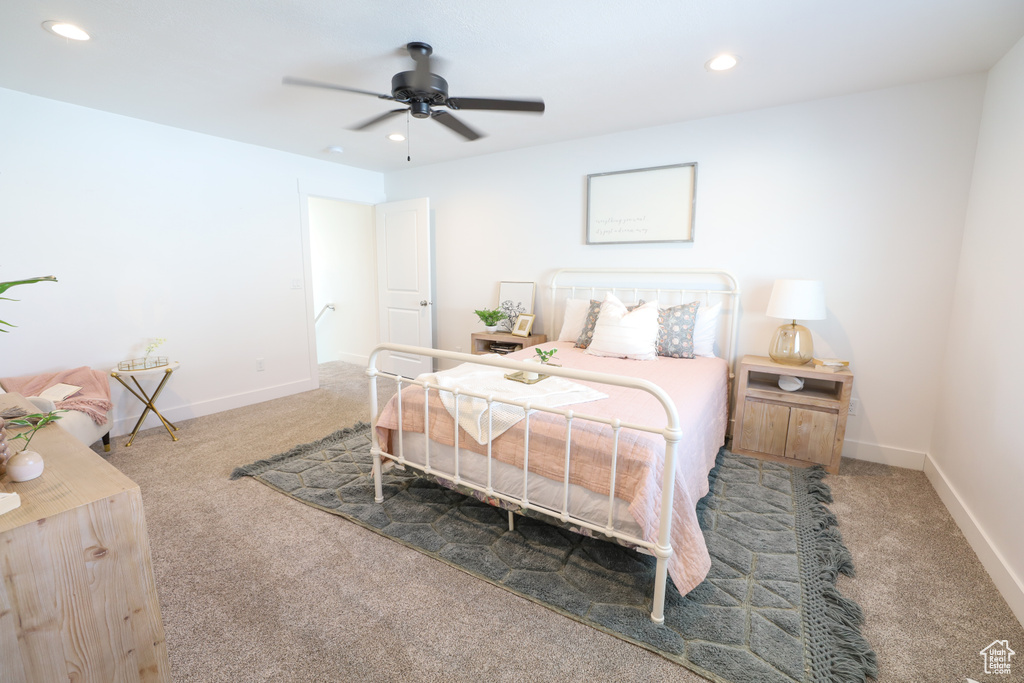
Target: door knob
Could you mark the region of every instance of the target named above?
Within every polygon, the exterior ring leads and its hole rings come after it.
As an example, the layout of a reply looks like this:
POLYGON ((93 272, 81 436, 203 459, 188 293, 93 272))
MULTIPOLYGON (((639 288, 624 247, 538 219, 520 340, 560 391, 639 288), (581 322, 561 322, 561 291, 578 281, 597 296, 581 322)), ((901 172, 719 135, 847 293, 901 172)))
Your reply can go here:
POLYGON ((420 306, 424 307, 429 305, 431 302, 426 301, 428 300, 421 300, 420 305, 420 306))

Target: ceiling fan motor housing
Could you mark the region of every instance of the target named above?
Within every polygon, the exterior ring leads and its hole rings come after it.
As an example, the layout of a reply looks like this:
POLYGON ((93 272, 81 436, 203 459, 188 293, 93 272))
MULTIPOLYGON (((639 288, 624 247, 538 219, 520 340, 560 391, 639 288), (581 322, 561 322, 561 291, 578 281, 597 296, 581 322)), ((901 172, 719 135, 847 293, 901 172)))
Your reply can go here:
MULTIPOLYGON (((445 79, 435 74, 430 74, 429 89, 416 88, 414 84, 415 76, 415 71, 406 71, 395 74, 392 79, 392 95, 396 100, 404 102, 420 102, 431 105, 443 105, 448 97, 448 84, 445 79)), ((415 109, 413 115, 416 116, 415 109)))

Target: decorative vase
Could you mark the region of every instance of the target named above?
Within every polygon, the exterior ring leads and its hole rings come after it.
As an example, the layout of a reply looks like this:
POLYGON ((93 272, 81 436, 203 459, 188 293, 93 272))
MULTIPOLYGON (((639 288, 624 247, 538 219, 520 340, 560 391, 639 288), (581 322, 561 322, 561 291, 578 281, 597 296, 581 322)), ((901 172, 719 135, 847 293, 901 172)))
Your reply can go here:
POLYGON ((498 326, 496 325, 485 325, 485 331, 488 333, 494 333, 498 330, 498 326))
POLYGON ((25 482, 39 477, 42 473, 44 469, 44 463, 40 453, 25 450, 15 454, 8 459, 6 465, 7 473, 12 481, 17 482, 25 482))

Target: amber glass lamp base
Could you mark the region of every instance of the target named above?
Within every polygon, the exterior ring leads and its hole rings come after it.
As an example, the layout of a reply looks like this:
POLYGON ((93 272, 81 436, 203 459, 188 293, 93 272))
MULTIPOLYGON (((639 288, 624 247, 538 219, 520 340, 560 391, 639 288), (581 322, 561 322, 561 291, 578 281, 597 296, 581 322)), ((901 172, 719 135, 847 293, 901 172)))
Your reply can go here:
POLYGON ((774 362, 790 365, 802 365, 811 361, 813 357, 813 346, 811 333, 806 327, 799 325, 794 322, 780 326, 774 334, 769 347, 769 356, 774 362))

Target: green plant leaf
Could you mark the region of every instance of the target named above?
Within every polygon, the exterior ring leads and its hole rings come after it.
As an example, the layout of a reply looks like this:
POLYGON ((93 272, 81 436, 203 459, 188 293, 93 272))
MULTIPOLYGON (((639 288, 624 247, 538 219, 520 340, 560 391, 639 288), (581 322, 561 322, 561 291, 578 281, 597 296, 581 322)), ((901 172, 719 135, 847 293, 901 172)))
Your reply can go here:
POLYGON ((476 310, 474 312, 483 324, 488 326, 495 325, 502 320, 506 319, 507 316, 499 309, 482 309, 476 310))
POLYGON ((21 440, 25 442, 24 449, 28 448, 32 439, 37 431, 51 423, 62 418, 61 412, 66 414, 67 410, 59 410, 46 413, 39 413, 31 414, 5 421, 7 426, 22 427, 28 428, 27 430, 8 437, 8 441, 12 441, 21 440))
POLYGON ((46 281, 57 282, 56 278, 53 276, 45 276, 43 277, 38 277, 15 281, 4 282, 0 282, 0 295, 8 289, 15 286, 46 281))

